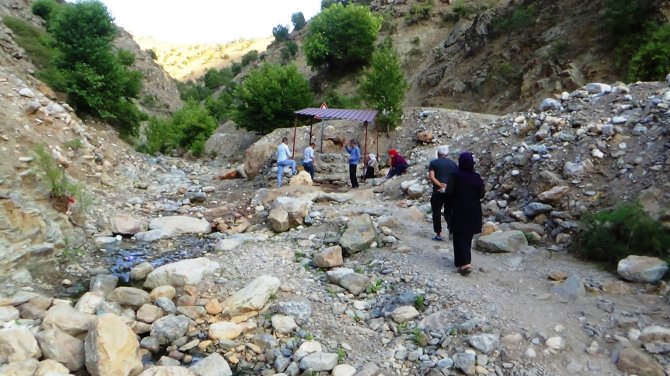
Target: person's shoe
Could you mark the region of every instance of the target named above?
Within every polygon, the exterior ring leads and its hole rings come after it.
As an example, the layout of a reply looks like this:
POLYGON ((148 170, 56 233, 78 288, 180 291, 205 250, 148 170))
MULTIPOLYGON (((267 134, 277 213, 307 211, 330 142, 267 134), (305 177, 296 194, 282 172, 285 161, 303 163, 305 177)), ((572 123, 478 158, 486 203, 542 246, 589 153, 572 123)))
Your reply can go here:
POLYGON ((444 238, 441 236, 435 236, 431 239, 434 241, 444 241, 444 238))
POLYGON ((457 268, 458 273, 464 276, 470 275, 472 271, 472 267, 470 266, 463 266, 465 267, 461 267, 457 268))

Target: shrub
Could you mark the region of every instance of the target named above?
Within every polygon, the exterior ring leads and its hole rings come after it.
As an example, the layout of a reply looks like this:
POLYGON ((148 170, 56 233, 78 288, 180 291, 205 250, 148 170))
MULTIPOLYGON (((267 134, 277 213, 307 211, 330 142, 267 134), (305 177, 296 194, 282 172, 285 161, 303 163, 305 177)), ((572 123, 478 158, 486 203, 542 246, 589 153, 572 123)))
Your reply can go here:
POLYGON ((292 60, 297 56, 298 50, 298 44, 294 41, 289 41, 282 47, 281 52, 281 60, 283 64, 285 64, 292 60))
POLYGON ((327 9, 336 4, 340 4, 344 6, 348 5, 350 1, 346 0, 322 0, 321 3, 321 10, 323 10, 327 9))
POLYGON ((291 20, 296 31, 303 29, 306 24, 305 18, 303 13, 302 12, 298 12, 292 14, 291 20))
POLYGON ((377 124, 389 128, 394 129, 400 122, 402 114, 402 105, 408 84, 400 65, 399 57, 397 52, 388 41, 374 52, 372 59, 371 66, 364 74, 359 89, 364 100, 371 106, 378 110, 377 124))
POLYGON ((356 109, 360 108, 361 104, 361 98, 357 96, 348 96, 341 94, 334 90, 330 90, 326 92, 326 93, 321 102, 325 102, 332 108, 345 108, 356 109))
POLYGON ((231 64, 230 69, 234 76, 238 75, 241 71, 242 70, 242 66, 239 62, 235 62, 231 64))
POLYGON ((664 231, 662 224, 650 217, 638 202, 629 204, 622 204, 611 210, 605 210, 586 215, 583 219, 584 229, 577 237, 573 247, 576 254, 585 259, 604 262, 608 264, 615 265, 620 260, 632 254, 653 256, 668 260, 670 247, 670 235, 664 231))
POLYGON ((311 22, 305 42, 303 46, 308 65, 314 68, 326 67, 337 68, 354 68, 366 63, 370 60, 376 38, 381 26, 381 21, 379 17, 373 15, 368 8, 358 5, 344 6, 340 4, 336 4, 318 13, 311 22))
POLYGON ((66 212, 70 200, 74 200, 74 210, 78 213, 85 213, 92 203, 92 199, 87 193, 82 185, 70 180, 62 167, 58 165, 51 153, 46 146, 39 144, 33 149, 36 159, 35 159, 41 181, 46 181, 49 187, 50 195, 52 202, 56 208, 66 212))
POLYGON ((35 0, 32 4, 31 10, 33 14, 45 20, 48 28, 51 22, 57 17, 63 5, 54 0, 35 0))
POLYGON ((662 80, 670 70, 670 24, 666 24, 659 28, 652 34, 650 39, 636 52, 630 62, 628 75, 629 81, 635 81, 639 80, 650 81, 662 80))
POLYGON ((456 0, 452 8, 453 13, 457 15, 456 20, 460 18, 468 18, 473 15, 476 14, 477 10, 473 5, 466 4, 464 0, 456 0))
POLYGON ((213 68, 208 69, 203 77, 203 82, 206 87, 210 89, 215 90, 230 83, 232 76, 232 71, 228 68, 223 68, 219 70, 213 68))
POLYGON ((151 59, 153 60, 157 60, 158 58, 157 54, 156 53, 153 49, 148 49, 146 51, 151 59))
POLYGON ((537 16, 537 12, 535 6, 531 4, 530 6, 516 8, 510 15, 500 17, 495 21, 495 28, 502 32, 507 33, 516 31, 529 26, 534 22, 537 16))
POLYGON ((231 116, 238 125, 248 130, 266 134, 277 128, 287 127, 291 125, 294 118, 293 111, 312 105, 314 101, 308 80, 299 73, 295 65, 289 65, 283 66, 266 63, 259 68, 251 72, 240 85, 236 87, 233 93, 233 103, 231 116))
POLYGON ((255 61, 259 59, 259 52, 256 50, 250 50, 242 56, 241 64, 243 68, 244 67, 255 61))
POLYGON ((180 93, 180 98, 185 101, 190 100, 201 101, 205 99, 212 94, 212 89, 211 89, 203 84, 190 82, 185 83, 177 82, 177 87, 180 93))
POLYGON ((276 41, 282 41, 287 39, 289 34, 289 31, 288 26, 280 24, 279 24, 272 29, 272 33, 275 38, 276 41))
POLYGON ((217 127, 217 123, 204 106, 197 102, 193 101, 188 101, 184 106, 173 114, 171 118, 167 119, 153 118, 149 119, 149 125, 147 129, 147 143, 146 148, 149 153, 162 152, 164 153, 178 147, 183 147, 193 152, 194 156, 201 156, 203 151, 205 143, 217 127))
POLYGON ((409 25, 414 24, 426 20, 430 19, 430 14, 433 8, 433 4, 432 0, 425 0, 412 4, 406 16, 406 20, 409 25))

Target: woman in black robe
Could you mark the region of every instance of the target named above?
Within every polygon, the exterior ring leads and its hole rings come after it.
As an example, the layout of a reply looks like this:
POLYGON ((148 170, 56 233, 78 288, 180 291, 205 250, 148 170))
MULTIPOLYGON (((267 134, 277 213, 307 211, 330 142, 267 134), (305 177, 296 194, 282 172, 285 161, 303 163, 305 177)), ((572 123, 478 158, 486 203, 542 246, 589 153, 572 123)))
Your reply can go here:
POLYGON ((482 211, 480 201, 484 196, 484 183, 479 174, 474 171, 474 163, 473 154, 464 151, 459 157, 458 171, 451 175, 447 184, 446 192, 450 199, 452 207, 454 261, 459 273, 466 275, 471 272, 471 245, 474 234, 480 233, 482 229, 482 211))

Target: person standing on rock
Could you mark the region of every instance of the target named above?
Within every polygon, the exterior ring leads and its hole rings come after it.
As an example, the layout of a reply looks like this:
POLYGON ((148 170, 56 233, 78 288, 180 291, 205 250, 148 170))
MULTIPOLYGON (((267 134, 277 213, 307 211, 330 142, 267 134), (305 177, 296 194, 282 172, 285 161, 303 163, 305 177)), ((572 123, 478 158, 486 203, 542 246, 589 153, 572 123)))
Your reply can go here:
POLYGON ((360 153, 360 149, 358 145, 358 142, 352 139, 349 143, 349 146, 344 145, 345 149, 349 154, 349 173, 352 186, 353 190, 359 187, 358 183, 356 173, 357 175, 357 166, 360 161, 361 154, 360 153))
POLYGON ((396 149, 389 149, 388 153, 391 159, 391 167, 387 175, 387 178, 392 178, 392 177, 401 175, 408 169, 408 164, 405 158, 401 155, 399 153, 396 149))
POLYGON ((453 214, 453 242, 455 266, 460 274, 465 275, 471 273, 471 245, 474 234, 480 233, 482 229, 482 211, 480 201, 484 196, 484 183, 480 175, 475 172, 473 155, 468 152, 462 152, 459 157, 458 169, 449 177, 446 188, 446 193, 450 200, 453 214))
POLYGON ((443 241, 441 218, 442 209, 444 206, 444 217, 450 234, 453 234, 452 211, 449 198, 446 193, 446 189, 449 176, 456 172, 458 167, 455 162, 448 158, 449 147, 445 145, 438 147, 437 154, 437 159, 432 160, 429 164, 429 170, 428 177, 433 185, 433 189, 431 197, 431 203, 433 226, 434 231, 436 235, 431 239, 437 241, 443 241))
POLYGON ((277 149, 277 169, 278 167, 277 176, 277 181, 278 187, 282 187, 282 178, 284 170, 284 167, 289 166, 291 167, 292 173, 293 175, 297 174, 296 164, 294 160, 292 160, 292 154, 287 144, 288 139, 287 137, 283 137, 281 142, 277 149))
POLYGON ((315 156, 314 149, 316 145, 315 142, 311 142, 308 147, 304 149, 303 169, 309 173, 313 182, 315 175, 315 164, 314 166, 315 156))

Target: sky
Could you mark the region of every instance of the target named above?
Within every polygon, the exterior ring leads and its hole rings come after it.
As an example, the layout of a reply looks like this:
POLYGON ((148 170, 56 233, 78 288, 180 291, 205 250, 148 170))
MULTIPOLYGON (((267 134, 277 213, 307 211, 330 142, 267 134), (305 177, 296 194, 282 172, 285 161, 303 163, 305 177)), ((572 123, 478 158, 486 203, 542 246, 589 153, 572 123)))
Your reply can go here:
POLYGON ((302 11, 306 20, 314 16, 320 9, 320 0, 101 0, 112 13, 116 24, 137 36, 149 36, 163 41, 177 43, 221 43, 241 38, 248 39, 258 37, 272 36, 272 28, 280 24, 287 25, 292 30, 291 14, 302 11))

